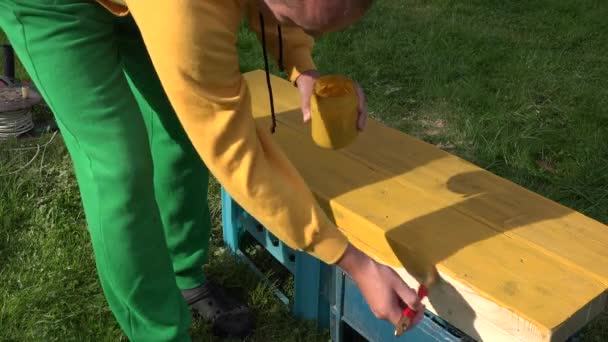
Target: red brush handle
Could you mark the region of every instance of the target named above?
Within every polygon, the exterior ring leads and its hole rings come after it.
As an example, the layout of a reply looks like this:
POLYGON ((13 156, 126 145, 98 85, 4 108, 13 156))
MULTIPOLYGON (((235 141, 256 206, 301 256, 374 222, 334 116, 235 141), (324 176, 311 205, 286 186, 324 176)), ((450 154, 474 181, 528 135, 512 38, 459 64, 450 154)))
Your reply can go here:
POLYGON ((421 285, 418 290, 418 297, 421 299, 425 298, 428 294, 428 291, 426 287, 422 285, 421 285))
MULTIPOLYGON (((416 311, 412 309, 408 306, 403 312, 403 316, 404 316, 408 317, 410 321, 413 320, 416 314, 416 311)), ((418 291, 418 298, 421 300, 427 296, 428 295, 428 291, 425 286, 421 285, 420 284, 418 291)))

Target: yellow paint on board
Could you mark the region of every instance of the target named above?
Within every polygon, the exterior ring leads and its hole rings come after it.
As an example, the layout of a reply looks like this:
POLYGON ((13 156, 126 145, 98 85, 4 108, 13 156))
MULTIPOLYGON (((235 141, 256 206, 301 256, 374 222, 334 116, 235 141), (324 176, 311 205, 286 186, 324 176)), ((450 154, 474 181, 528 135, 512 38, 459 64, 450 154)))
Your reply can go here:
MULTIPOLYGON (((273 137, 309 185, 325 210, 356 246, 387 264, 405 269, 417 279, 436 267, 443 274, 457 280, 465 288, 497 304, 502 310, 489 309, 479 300, 471 300, 472 312, 463 310, 475 320, 481 319, 525 340, 541 340, 565 334, 593 317, 606 302, 605 293, 608 281, 608 227, 573 210, 562 206, 429 144, 370 119, 364 131, 339 150, 317 148, 313 133, 315 125, 302 125, 298 92, 289 83, 273 77, 278 123, 282 126, 273 137)), ((260 125, 267 126, 270 112, 266 101, 262 101, 265 81, 263 72, 253 72, 245 75, 252 92, 254 116, 260 125)), ((454 320, 465 330, 472 326, 466 319, 459 317, 454 320)), ((453 301, 454 309, 466 307, 453 301)), ((448 305, 435 302, 434 306, 448 305)))

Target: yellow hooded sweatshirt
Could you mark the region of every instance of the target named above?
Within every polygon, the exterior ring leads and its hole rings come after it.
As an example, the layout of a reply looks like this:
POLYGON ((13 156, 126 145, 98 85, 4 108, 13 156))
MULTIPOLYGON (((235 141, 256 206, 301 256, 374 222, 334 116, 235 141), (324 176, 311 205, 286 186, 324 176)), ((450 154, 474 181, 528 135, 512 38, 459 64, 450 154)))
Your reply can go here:
MULTIPOLYGON (((248 15, 250 27, 260 36, 261 32, 258 0, 97 0, 115 15, 125 15, 130 12, 139 28, 161 82, 185 130, 203 161, 222 185, 241 206, 289 246, 306 252, 329 264, 336 263, 346 250, 349 241, 320 208, 309 188, 266 130, 256 127, 251 111, 250 93, 239 69, 238 53, 236 45, 238 29, 243 17, 248 15)), ((283 64, 292 83, 303 71, 315 69, 311 54, 314 40, 297 27, 282 27, 283 64)), ((277 59, 279 55, 277 22, 267 15, 264 19, 268 52, 277 59)))

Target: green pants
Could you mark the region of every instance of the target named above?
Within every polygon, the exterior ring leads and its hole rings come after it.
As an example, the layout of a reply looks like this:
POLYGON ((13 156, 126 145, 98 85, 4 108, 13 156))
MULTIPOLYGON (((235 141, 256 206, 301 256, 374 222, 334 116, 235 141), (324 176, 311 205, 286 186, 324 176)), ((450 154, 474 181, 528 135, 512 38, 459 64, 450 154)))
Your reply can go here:
POLYGON ((136 26, 130 17, 116 18, 96 3, 74 0, 5 0, 0 2, 0 24, 33 81, 54 113, 73 162, 91 237, 100 281, 110 307, 122 329, 131 341, 186 341, 192 317, 179 289, 198 287, 204 280, 202 265, 206 263, 211 221, 207 203, 208 173, 177 120, 156 76, 136 26))

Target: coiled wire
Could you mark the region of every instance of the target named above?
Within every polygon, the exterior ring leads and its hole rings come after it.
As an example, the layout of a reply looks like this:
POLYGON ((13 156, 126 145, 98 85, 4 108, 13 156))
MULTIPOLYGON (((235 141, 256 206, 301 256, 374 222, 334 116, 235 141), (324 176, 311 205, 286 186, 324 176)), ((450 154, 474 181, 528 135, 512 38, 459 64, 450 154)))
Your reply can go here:
POLYGON ((29 131, 34 128, 32 108, 26 108, 20 110, 0 112, 0 139, 5 139, 9 138, 16 137, 29 131))

